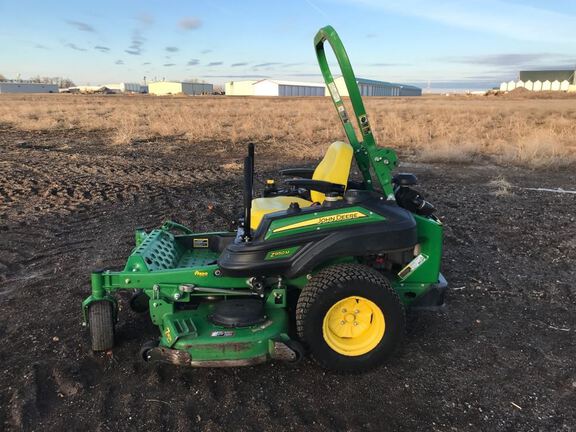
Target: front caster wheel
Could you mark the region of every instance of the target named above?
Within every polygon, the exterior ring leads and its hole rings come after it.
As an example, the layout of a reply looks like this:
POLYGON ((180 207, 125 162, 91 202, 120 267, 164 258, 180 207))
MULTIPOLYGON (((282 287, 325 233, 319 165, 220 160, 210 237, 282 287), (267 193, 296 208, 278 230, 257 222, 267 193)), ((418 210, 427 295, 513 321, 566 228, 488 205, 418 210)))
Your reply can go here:
POLYGON ((147 362, 151 359, 150 358, 149 354, 152 349, 157 347, 159 343, 158 340, 152 340, 145 342, 142 346, 139 352, 139 357, 141 361, 147 362))
POLYGON ((305 350, 303 346, 300 342, 293 340, 288 340, 286 343, 287 347, 293 351, 295 356, 294 359, 290 360, 288 363, 292 365, 296 365, 302 361, 302 360, 305 356, 305 350))
POLYGON ((89 304, 88 315, 88 321, 92 351, 106 351, 111 349, 114 344, 114 329, 113 306, 111 302, 104 300, 89 304))

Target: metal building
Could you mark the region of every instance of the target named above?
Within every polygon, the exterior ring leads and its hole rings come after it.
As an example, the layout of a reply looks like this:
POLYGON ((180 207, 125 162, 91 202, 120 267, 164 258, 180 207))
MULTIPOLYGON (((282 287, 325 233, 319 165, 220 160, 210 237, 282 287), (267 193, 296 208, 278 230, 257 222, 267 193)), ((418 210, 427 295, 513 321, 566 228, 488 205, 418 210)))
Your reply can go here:
POLYGON ((576 92, 576 70, 543 70, 541 71, 520 71, 520 78, 517 82, 513 80, 501 83, 500 88, 501 91, 512 91, 519 88, 523 88, 527 90, 539 92, 540 91, 553 91, 576 92))
POLYGON ((254 96, 254 89, 253 85, 258 81, 256 80, 243 80, 241 81, 231 81, 225 83, 225 95, 238 96, 254 96))
POLYGON ((196 95, 213 94, 213 85, 205 83, 172 82, 166 81, 160 81, 158 82, 152 82, 148 83, 148 93, 156 95, 175 95, 179 94, 196 95))
POLYGON ((233 81, 225 83, 225 94, 232 96, 285 96, 289 97, 302 96, 324 96, 326 92, 324 84, 318 83, 278 80, 265 79, 257 81, 233 81))
MULTIPOLYGON (((422 89, 412 85, 395 83, 367 79, 361 78, 357 78, 357 83, 362 96, 422 96, 422 89)), ((334 81, 341 96, 349 96, 344 81, 343 77, 337 77, 334 81)))
POLYGON ((541 71, 520 71, 520 81, 533 81, 531 82, 539 81, 543 82, 548 81, 552 82, 557 81, 559 82, 568 81, 571 86, 576 84, 575 70, 543 70, 541 71))
POLYGON ((123 83, 107 84, 103 85, 109 89, 115 92, 122 93, 145 93, 148 92, 143 89, 148 86, 144 86, 138 83, 127 83, 121 82, 123 83))
POLYGON ((31 83, 19 81, 0 81, 0 94, 9 93, 59 93, 58 85, 54 84, 31 83))
POLYGON ((78 86, 71 87, 64 89, 60 89, 60 93, 72 93, 93 94, 108 94, 119 93, 119 91, 110 89, 106 86, 100 85, 80 85, 78 86))

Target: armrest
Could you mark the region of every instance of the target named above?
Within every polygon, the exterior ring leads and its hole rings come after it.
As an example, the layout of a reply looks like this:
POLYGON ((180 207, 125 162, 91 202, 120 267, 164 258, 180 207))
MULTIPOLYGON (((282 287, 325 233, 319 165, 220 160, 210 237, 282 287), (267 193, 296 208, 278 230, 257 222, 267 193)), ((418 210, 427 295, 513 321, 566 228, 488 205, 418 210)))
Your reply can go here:
POLYGON ((293 176, 307 179, 311 179, 315 170, 315 168, 311 168, 302 167, 298 168, 289 168, 283 169, 279 171, 281 175, 286 176, 293 176))
POLYGON ((308 190, 312 190, 323 193, 328 193, 335 192, 343 196, 345 190, 345 186, 340 184, 336 184, 324 181, 319 180, 305 179, 291 179, 285 181, 286 184, 300 188, 303 188, 308 190))

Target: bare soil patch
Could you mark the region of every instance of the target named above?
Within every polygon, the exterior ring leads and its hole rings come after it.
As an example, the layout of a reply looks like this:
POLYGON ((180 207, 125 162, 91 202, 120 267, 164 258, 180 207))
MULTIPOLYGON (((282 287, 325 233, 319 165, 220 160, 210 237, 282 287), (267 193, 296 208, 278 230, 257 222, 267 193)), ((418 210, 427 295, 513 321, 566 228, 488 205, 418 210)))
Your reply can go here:
MULTIPOLYGON (((539 171, 482 164, 407 164, 401 169, 415 172, 446 226, 444 272, 451 286, 447 309, 439 313, 422 313, 411 316, 406 343, 393 360, 368 374, 353 376, 327 374, 307 359, 296 368, 277 363, 238 369, 187 369, 167 365, 145 366, 136 359, 140 343, 157 334, 148 317, 132 313, 123 297, 116 347, 109 356, 90 353, 79 305, 88 292, 91 269, 121 267, 132 246, 135 227, 156 227, 166 218, 175 218, 198 230, 225 228, 224 222, 206 210, 207 201, 219 203, 229 213, 240 211, 242 180, 240 166, 244 146, 215 141, 195 145, 183 137, 158 137, 123 145, 110 145, 108 133, 70 128, 24 131, 3 124, 0 128, 0 306, 0 430, 84 430, 88 431, 187 430, 223 431, 334 430, 368 431, 403 430, 569 431, 576 426, 576 290, 573 283, 576 278, 576 196, 524 190, 520 187, 576 188, 576 178, 570 170, 539 171), (506 179, 509 194, 494 193, 503 185, 495 179, 506 179)), ((288 157, 264 139, 257 147, 259 179, 269 177, 281 166, 315 162, 315 156, 288 157)))

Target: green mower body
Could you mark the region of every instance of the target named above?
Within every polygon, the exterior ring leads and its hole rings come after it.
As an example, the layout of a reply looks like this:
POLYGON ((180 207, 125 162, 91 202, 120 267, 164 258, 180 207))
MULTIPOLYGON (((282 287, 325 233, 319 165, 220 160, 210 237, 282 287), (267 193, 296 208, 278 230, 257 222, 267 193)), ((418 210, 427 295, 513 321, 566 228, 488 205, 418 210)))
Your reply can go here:
MULTIPOLYGON (((312 189, 327 194, 324 201, 301 207, 295 201, 285 209, 265 214, 255 228, 250 228, 254 150, 245 161, 245 216, 238 231, 196 233, 181 224, 169 221, 149 232, 136 230, 135 246, 122 271, 99 271, 92 273, 92 293, 83 303, 83 313, 90 330, 93 350, 107 350, 112 348, 117 309, 114 293, 119 290, 134 290, 131 306, 138 311, 148 311, 152 321, 159 328, 160 338, 145 345, 140 354, 145 361, 160 361, 189 366, 232 366, 251 365, 275 359, 293 362, 300 360, 308 350, 326 368, 344 371, 364 370, 377 364, 391 353, 401 339, 404 328, 404 309, 410 307, 433 308, 442 306, 447 285, 440 272, 442 249, 442 224, 432 213, 432 206, 408 187, 416 180, 408 175, 391 176, 398 160, 393 150, 376 146, 348 57, 335 31, 325 26, 315 37, 315 47, 322 72, 364 181, 339 185, 312 179, 302 169, 293 171, 303 176, 288 193, 309 198, 312 189), (324 52, 325 41, 331 44, 343 74, 360 132, 358 138, 330 72, 324 52)), ((279 196, 283 190, 266 194, 279 196)))

